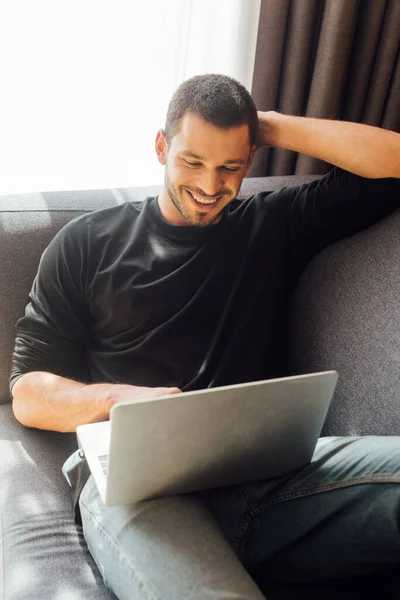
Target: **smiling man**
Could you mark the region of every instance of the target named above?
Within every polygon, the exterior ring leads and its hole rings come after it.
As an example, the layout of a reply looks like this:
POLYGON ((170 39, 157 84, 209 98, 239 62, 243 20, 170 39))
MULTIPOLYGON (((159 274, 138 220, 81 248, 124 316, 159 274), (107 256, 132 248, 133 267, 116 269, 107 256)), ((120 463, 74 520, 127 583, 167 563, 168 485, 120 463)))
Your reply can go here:
MULTIPOLYGON (((293 290, 302 272, 315 254, 333 242, 368 227, 400 206, 400 134, 369 126, 259 112, 244 86, 224 75, 204 75, 183 82, 170 101, 165 128, 156 134, 156 153, 165 170, 165 181, 161 195, 80 216, 60 231, 43 254, 24 317, 18 321, 10 385, 15 416, 24 426, 59 431, 75 431, 79 424, 108 420, 113 404, 149 397, 287 375, 289 368, 288 308, 293 290), (236 197, 258 147, 268 144, 326 159, 335 167, 321 179, 302 186, 258 194, 241 202, 236 197)), ((74 490, 78 524, 81 515, 86 542, 106 583, 120 599, 263 599, 256 582, 260 573, 291 580, 321 579, 373 571, 400 563, 400 437, 321 438, 311 464, 293 476, 143 502, 130 506, 104 507, 85 464, 76 452, 64 466, 64 474, 74 490)))
POLYGON ((222 79, 211 75, 207 77, 193 78, 178 88, 168 108, 165 130, 159 130, 156 139, 156 150, 160 163, 166 166, 164 188, 159 197, 160 210, 165 220, 176 225, 186 225, 205 226, 218 223, 227 204, 237 196, 242 180, 249 170, 256 148, 255 142, 258 129, 258 119, 252 98, 241 89, 232 81, 228 85, 228 78, 224 79, 225 85, 221 85, 222 79))

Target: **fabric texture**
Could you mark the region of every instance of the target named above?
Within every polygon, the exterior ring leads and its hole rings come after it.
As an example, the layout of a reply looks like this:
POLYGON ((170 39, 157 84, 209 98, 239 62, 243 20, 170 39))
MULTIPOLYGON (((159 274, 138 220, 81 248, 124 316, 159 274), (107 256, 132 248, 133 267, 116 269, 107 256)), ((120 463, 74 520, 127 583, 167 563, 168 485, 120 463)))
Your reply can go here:
POLYGON ((293 321, 292 330, 292 371, 297 373, 335 369, 339 372, 339 380, 323 430, 322 435, 340 435, 344 430, 349 435, 399 435, 400 429, 400 240, 400 211, 396 211, 390 218, 354 236, 327 248, 312 261, 299 284, 292 308, 293 321))
POLYGON ((77 600, 115 600, 114 594, 105 589, 100 575, 84 541, 82 530, 75 525, 68 495, 68 487, 61 471, 61 466, 71 452, 77 447, 75 434, 64 434, 25 428, 17 422, 9 404, 0 406, 0 520, 2 526, 0 545, 3 550, 3 559, 0 563, 0 597, 4 600, 72 599, 77 600))
POLYGON ((234 600, 263 600, 263 596, 240 562, 205 503, 196 496, 179 495, 145 501, 130 505, 106 507, 102 504, 92 477, 90 477, 82 493, 80 503, 85 538, 106 583, 121 600, 172 600, 187 598, 194 600, 220 600, 225 597, 234 600))
MULTIPOLYGON (((319 0, 262 0, 260 14, 252 92, 258 111, 276 110, 285 114, 365 123, 400 132, 400 3, 396 0, 327 0, 323 2, 319 0)), ((331 166, 315 158, 282 149, 265 147, 257 151, 249 176, 318 173, 326 173, 331 166)))

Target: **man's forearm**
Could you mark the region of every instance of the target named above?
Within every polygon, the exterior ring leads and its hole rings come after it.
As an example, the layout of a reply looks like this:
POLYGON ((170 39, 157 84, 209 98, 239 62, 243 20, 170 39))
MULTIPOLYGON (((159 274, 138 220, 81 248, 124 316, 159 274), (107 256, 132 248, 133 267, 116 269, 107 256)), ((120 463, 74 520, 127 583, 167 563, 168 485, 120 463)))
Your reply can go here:
POLYGON ((109 420, 111 408, 117 403, 137 401, 141 401, 145 399, 181 393, 180 389, 176 387, 147 387, 124 384, 105 383, 99 384, 84 384, 46 372, 31 372, 22 376, 14 385, 12 389, 14 414, 19 422, 27 427, 64 432, 75 432, 78 425, 109 420))
POLYGON ((17 420, 27 427, 31 427, 62 432, 74 432, 79 424, 103 421, 109 419, 110 384, 95 384, 87 385, 46 372, 31 372, 22 376, 13 386, 13 410, 17 420))
POLYGON ((273 111, 259 113, 259 146, 264 144, 284 148, 315 157, 367 178, 378 178, 391 177, 400 178, 400 134, 372 126, 355 123, 284 115, 273 111))

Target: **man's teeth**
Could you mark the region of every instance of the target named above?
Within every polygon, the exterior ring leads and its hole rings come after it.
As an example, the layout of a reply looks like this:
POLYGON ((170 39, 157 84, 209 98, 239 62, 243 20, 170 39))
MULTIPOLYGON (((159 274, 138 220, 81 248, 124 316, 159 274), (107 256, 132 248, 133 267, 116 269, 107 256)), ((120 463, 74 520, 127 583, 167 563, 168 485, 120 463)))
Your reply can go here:
POLYGON ((198 197, 191 192, 190 193, 194 198, 196 201, 202 204, 211 204, 215 203, 218 199, 218 198, 210 200, 206 200, 202 198, 198 197))

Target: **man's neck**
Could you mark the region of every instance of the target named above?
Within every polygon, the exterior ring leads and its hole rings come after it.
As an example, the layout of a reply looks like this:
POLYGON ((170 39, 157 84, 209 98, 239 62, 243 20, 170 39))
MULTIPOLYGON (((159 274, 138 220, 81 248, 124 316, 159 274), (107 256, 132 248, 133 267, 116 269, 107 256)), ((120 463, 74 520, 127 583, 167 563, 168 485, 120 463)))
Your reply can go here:
POLYGON ((172 225, 179 226, 187 226, 187 222, 175 206, 172 201, 164 185, 158 197, 158 205, 162 216, 164 220, 168 223, 172 225))

